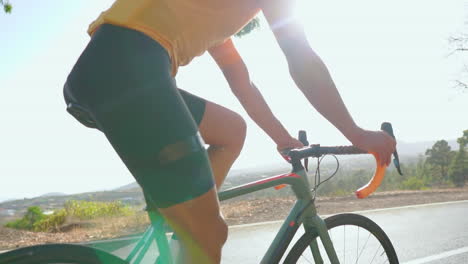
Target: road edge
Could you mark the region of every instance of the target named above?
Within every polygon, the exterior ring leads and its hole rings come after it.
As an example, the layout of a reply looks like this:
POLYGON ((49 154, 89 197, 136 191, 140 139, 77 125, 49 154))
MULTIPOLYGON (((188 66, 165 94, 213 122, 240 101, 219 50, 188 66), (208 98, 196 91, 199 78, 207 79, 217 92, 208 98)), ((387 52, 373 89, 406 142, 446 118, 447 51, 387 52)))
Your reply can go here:
MULTIPOLYGON (((449 204, 464 203, 468 202, 468 200, 461 200, 457 201, 442 202, 434 203, 420 204, 403 206, 393 207, 374 209, 356 211, 346 212, 339 212, 342 213, 351 213, 360 214, 377 212, 384 211, 398 210, 423 207, 436 206, 449 204)), ((267 221, 254 223, 235 225, 229 226, 229 229, 233 229, 249 227, 273 224, 281 223, 285 220, 275 220, 273 221, 267 221)), ((336 214, 330 214, 326 215, 322 215, 321 217, 323 218, 328 217, 336 214)))

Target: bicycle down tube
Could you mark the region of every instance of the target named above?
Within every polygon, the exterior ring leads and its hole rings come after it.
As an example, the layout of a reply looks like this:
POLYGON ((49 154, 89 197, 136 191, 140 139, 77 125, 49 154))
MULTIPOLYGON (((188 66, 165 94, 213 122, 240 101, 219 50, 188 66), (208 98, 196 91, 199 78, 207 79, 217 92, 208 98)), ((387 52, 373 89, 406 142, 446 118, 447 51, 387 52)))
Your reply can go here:
POLYGON ((286 219, 283 223, 260 263, 265 264, 279 263, 288 247, 298 228, 304 223, 304 227, 307 233, 312 228, 318 232, 324 241, 324 246, 333 263, 338 263, 337 257, 327 233, 327 229, 323 220, 317 215, 312 194, 307 180, 304 168, 295 172, 274 176, 226 190, 219 193, 219 197, 220 201, 243 195, 264 189, 284 184, 290 185, 297 198, 297 200, 286 219))

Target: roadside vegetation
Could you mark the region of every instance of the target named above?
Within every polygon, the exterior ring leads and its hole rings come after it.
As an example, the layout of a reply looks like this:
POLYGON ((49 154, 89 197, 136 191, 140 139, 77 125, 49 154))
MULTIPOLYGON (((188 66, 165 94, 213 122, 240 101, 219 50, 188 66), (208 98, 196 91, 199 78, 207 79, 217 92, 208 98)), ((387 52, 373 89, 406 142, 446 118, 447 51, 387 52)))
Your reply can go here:
MULTIPOLYGON (((81 201, 72 200, 66 202, 63 208, 55 211, 51 214, 45 214, 39 206, 33 206, 28 208, 24 216, 20 219, 9 222, 4 226, 11 228, 33 231, 40 232, 55 232, 66 231, 75 227, 91 227, 96 225, 97 223, 104 224, 106 219, 113 221, 118 218, 123 219, 129 219, 130 222, 137 218, 141 218, 142 213, 135 209, 124 204, 119 201, 111 202, 103 202, 81 201)), ((136 222, 148 223, 144 219, 136 222)))
MULTIPOLYGON (((22 218, 8 222, 5 226, 11 228, 41 232, 62 232, 71 230, 75 228, 99 228, 113 230, 117 233, 121 233, 125 229, 135 231, 141 231, 150 223, 145 212, 141 210, 142 204, 135 204, 135 200, 131 206, 120 201, 103 202, 87 200, 69 200, 64 203, 63 208, 57 209, 51 214, 45 214, 39 206, 30 206, 22 218), (111 224, 113 228, 108 228, 111 224)), ((392 165, 388 170, 386 176, 378 191, 413 190, 426 190, 430 189, 464 187, 468 178, 468 156, 466 149, 468 142, 468 130, 464 130, 463 135, 456 141, 459 145, 458 150, 452 150, 447 141, 443 140, 437 141, 431 148, 426 150, 425 155, 410 159, 405 159, 402 165, 403 176, 399 175, 392 165)), ((366 184, 372 176, 373 169, 359 169, 375 167, 373 159, 369 157, 369 160, 352 162, 352 165, 346 163, 341 167, 333 178, 321 185, 318 191, 318 196, 346 196, 351 194, 358 188, 366 184)), ((293 195, 290 188, 284 188, 280 190, 270 189, 230 200, 234 201, 289 197, 293 195)), ((336 167, 332 162, 328 162, 321 166, 321 181, 325 180, 335 172, 336 167)), ((311 185, 313 186, 316 167, 311 163, 309 174, 311 185)))

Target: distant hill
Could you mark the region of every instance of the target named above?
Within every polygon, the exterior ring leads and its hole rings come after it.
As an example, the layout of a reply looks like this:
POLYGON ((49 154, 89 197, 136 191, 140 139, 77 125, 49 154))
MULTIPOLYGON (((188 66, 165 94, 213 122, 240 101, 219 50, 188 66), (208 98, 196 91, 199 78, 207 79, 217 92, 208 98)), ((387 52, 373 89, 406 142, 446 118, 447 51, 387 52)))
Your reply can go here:
MULTIPOLYGON (((399 153, 403 155, 412 155, 416 156, 420 154, 425 154, 426 150, 432 148, 436 141, 426 141, 410 143, 399 141, 398 140, 397 148, 399 153)), ((449 140, 447 141, 452 150, 458 150, 459 146, 456 140, 449 140)))
MULTIPOLYGON (((258 179, 286 172, 290 170, 290 165, 285 162, 279 162, 281 163, 276 163, 259 166, 251 168, 237 169, 232 169, 229 173, 223 185, 222 189, 226 189, 258 179)), ((399 141, 397 147, 402 161, 411 162, 417 162, 417 156, 426 152, 426 150, 432 147, 436 141, 428 141, 408 143, 407 142, 399 141)), ((346 169, 357 167, 364 168, 374 167, 375 163, 369 156, 341 156, 339 159, 341 168, 346 169)), ((137 192, 141 191, 140 186, 135 182, 111 190, 116 192, 129 191, 137 192)), ((336 161, 333 158, 325 159, 323 164, 326 165, 335 166, 336 161)), ((458 145, 455 140, 449 140, 448 142, 452 149, 454 150, 458 149, 458 145)), ((310 166, 314 166, 312 162, 310 166)))
POLYGON ((113 191, 126 191, 135 189, 140 188, 140 187, 137 182, 134 182, 129 184, 113 189, 113 191))
MULTIPOLYGON (((113 201, 118 200, 130 205, 144 205, 144 199, 141 189, 137 183, 133 182, 109 191, 105 191, 93 192, 69 195, 63 193, 55 192, 45 194, 38 197, 29 199, 11 200, 0 202, 0 209, 10 209, 14 210, 16 215, 20 215, 25 212, 29 206, 40 206, 44 210, 53 210, 62 207, 67 200, 113 201)), ((290 165, 285 162, 259 166, 254 168, 236 169, 231 170, 223 185, 222 190, 271 176, 287 172, 291 169, 290 165)), ((424 154, 427 149, 431 148, 435 141, 428 141, 426 142, 418 142, 412 143, 398 142, 398 149, 402 163, 412 163, 418 160, 417 155, 424 154)), ((343 156, 339 157, 340 167, 342 170, 369 169, 375 167, 375 161, 369 156, 343 156)), ((323 170, 334 170, 337 162, 332 158, 327 158, 322 165, 323 170)), ((458 150, 458 145, 455 140, 448 140, 449 144, 453 150, 458 150)), ((314 161, 309 164, 312 171, 316 164, 314 161)), ((391 165, 390 169, 393 169, 391 165)))
POLYGON ((52 193, 47 193, 40 196, 38 197, 56 197, 61 196, 65 196, 68 194, 57 192, 50 192, 52 193))
POLYGON ((12 201, 10 200, 15 200, 15 199, 8 197, 0 197, 0 203, 3 202, 12 201))

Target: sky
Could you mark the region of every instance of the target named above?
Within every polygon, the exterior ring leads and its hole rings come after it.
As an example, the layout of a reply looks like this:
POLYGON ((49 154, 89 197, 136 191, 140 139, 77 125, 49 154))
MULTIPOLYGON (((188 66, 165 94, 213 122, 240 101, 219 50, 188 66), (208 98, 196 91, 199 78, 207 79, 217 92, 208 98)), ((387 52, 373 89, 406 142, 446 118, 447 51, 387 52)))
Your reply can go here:
MULTIPOLYGON (((467 12, 465 0, 440 1, 406 0, 380 1, 371 0, 339 1, 298 0, 297 16, 304 25, 309 42, 326 64, 352 116, 361 128, 378 129, 383 121, 392 121, 397 139, 407 142, 460 138, 463 130, 468 129, 468 92, 454 87, 454 80, 461 77, 464 58, 462 54, 449 55, 452 48, 448 42, 448 37, 468 31, 465 26, 467 12)), ((51 192, 74 193, 110 189, 132 182, 133 178, 100 132, 85 128, 66 113, 62 95, 62 87, 69 72, 89 40, 86 30, 90 22, 113 3, 109 0, 55 1, 49 0, 37 1, 11 0, 13 11, 11 15, 0 14, 0 41, 1 45, 0 76, 0 199, 32 197, 51 192)), ((310 106, 290 78, 285 60, 264 19, 260 14, 261 28, 244 37, 233 39, 249 70, 251 77, 262 93, 275 115, 294 136, 300 128, 308 131, 309 141, 326 145, 350 144, 342 135, 310 106)), ((239 169, 282 163, 273 143, 250 119, 232 94, 220 70, 206 53, 178 71, 177 82, 180 87, 241 114, 248 123, 247 139, 241 155, 233 167, 239 169)))

